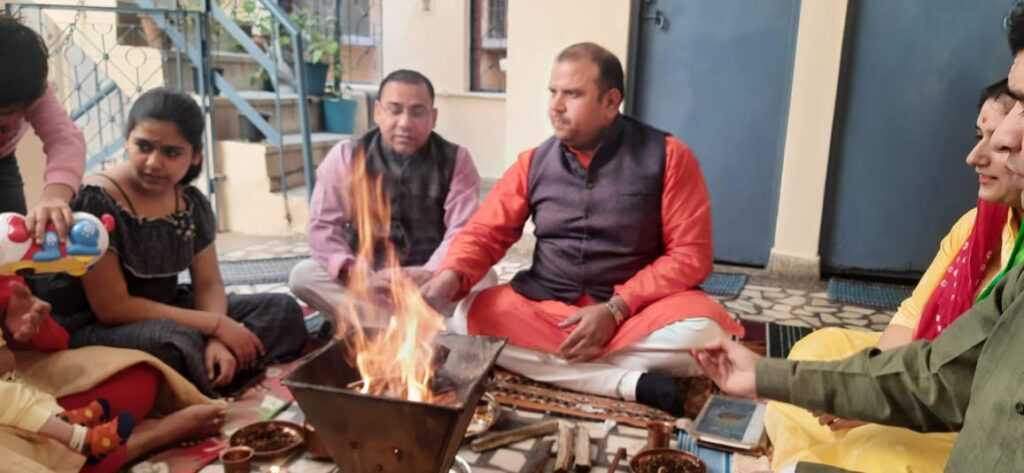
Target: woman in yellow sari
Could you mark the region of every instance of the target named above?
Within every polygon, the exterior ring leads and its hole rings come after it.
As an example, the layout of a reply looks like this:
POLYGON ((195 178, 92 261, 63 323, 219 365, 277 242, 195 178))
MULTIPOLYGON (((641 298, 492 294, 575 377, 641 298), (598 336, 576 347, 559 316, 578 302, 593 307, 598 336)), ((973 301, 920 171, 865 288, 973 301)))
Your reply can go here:
MULTIPOLYGON (((978 206, 961 217, 941 243, 938 253, 910 297, 902 303, 886 330, 881 333, 831 328, 813 332, 795 345, 788 358, 798 360, 837 360, 870 347, 887 350, 921 339, 933 339, 958 316, 970 308, 977 299, 983 298, 1008 267, 1020 262, 1018 235, 1022 205, 1020 188, 1015 187, 1005 165, 1007 156, 997 152, 990 142, 992 133, 1013 105, 1005 79, 986 88, 981 95, 977 123, 978 143, 965 160, 979 175, 978 206)), ((955 440, 955 433, 922 434, 908 429, 866 423, 809 412, 788 404, 771 402, 766 413, 766 430, 774 445, 771 469, 776 470, 802 461, 825 464, 853 471, 876 472, 923 472, 942 471, 955 440)))

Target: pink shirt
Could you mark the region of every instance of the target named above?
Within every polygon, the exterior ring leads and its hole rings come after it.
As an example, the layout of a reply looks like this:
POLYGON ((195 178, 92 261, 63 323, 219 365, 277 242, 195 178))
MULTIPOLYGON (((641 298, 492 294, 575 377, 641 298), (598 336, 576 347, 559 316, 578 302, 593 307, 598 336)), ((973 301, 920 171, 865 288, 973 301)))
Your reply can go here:
POLYGON ((82 132, 72 121, 51 87, 47 86, 44 95, 30 105, 26 110, 16 129, 0 134, 0 158, 6 158, 14 152, 20 140, 31 126, 42 141, 47 162, 44 174, 44 184, 58 183, 67 185, 76 192, 81 184, 86 159, 86 146, 82 132))
MULTIPOLYGON (((309 242, 313 258, 333 276, 337 277, 355 261, 355 257, 342 232, 343 227, 350 222, 350 206, 351 196, 348 181, 352 156, 352 140, 345 140, 334 146, 317 169, 317 179, 310 205, 309 242)), ((463 227, 479 206, 480 177, 466 148, 459 146, 453 174, 444 207, 446 232, 442 242, 423 266, 427 270, 434 271, 442 260, 452 239, 463 227)))

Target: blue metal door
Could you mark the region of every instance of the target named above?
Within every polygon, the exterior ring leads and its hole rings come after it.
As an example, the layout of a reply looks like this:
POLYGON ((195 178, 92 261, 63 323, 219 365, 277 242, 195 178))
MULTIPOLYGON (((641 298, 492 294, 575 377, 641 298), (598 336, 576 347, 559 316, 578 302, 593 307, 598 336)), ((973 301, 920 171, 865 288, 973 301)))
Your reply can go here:
POLYGON ((782 154, 784 146, 796 32, 799 13, 799 0, 642 0, 639 6, 635 50, 636 63, 632 85, 631 111, 640 118, 680 138, 694 150, 704 172, 712 202, 715 260, 764 266, 773 242, 782 154))
POLYGON ((933 0, 926 2, 863 0, 850 3, 825 206, 821 247, 823 270, 833 273, 912 274, 927 268, 941 239, 961 214, 975 205, 978 185, 975 173, 965 165, 964 158, 974 144, 976 100, 982 87, 1005 76, 1011 61, 1001 21, 1012 2, 1008 0, 933 0))

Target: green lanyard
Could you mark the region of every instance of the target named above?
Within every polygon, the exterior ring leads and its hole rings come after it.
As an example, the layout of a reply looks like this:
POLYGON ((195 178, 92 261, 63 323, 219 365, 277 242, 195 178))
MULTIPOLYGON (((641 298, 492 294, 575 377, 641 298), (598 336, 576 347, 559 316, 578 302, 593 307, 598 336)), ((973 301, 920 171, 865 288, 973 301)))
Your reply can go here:
POLYGON ((1024 252, 1021 251, 1022 243, 1024 240, 1024 224, 1022 224, 1017 235, 1006 266, 999 272, 982 292, 978 296, 976 303, 988 296, 995 286, 1005 275, 1012 268, 1024 262, 1024 252))

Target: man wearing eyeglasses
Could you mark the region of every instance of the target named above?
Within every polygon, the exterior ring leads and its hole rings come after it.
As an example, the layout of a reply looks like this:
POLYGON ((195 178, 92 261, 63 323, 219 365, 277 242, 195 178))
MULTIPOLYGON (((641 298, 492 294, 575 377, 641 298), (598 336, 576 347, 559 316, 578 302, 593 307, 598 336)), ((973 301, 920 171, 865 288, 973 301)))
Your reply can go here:
MULTIPOLYGON (((397 260, 409 277, 419 285, 427 281, 443 257, 450 241, 478 207, 480 178, 467 149, 449 142, 433 131, 439 114, 434 105, 434 90, 430 80, 413 70, 397 70, 388 75, 381 83, 374 109, 375 128, 358 139, 342 141, 332 148, 317 169, 317 180, 310 206, 309 239, 312 258, 299 263, 291 272, 289 286, 296 296, 332 320, 336 320, 338 309, 346 300, 345 286, 350 270, 359 265, 377 270, 386 264, 383 241, 372 242, 375 254, 371 261, 361 260, 356 253, 361 239, 374 237, 358 233, 353 209, 365 195, 357 191, 361 169, 371 178, 380 178, 384 197, 390 204, 390 226, 386 233, 397 260)), ((377 311, 359 310, 361 326, 386 326, 388 316, 377 311)), ((388 286, 386 272, 378 271, 371 276, 371 285, 388 286)))

